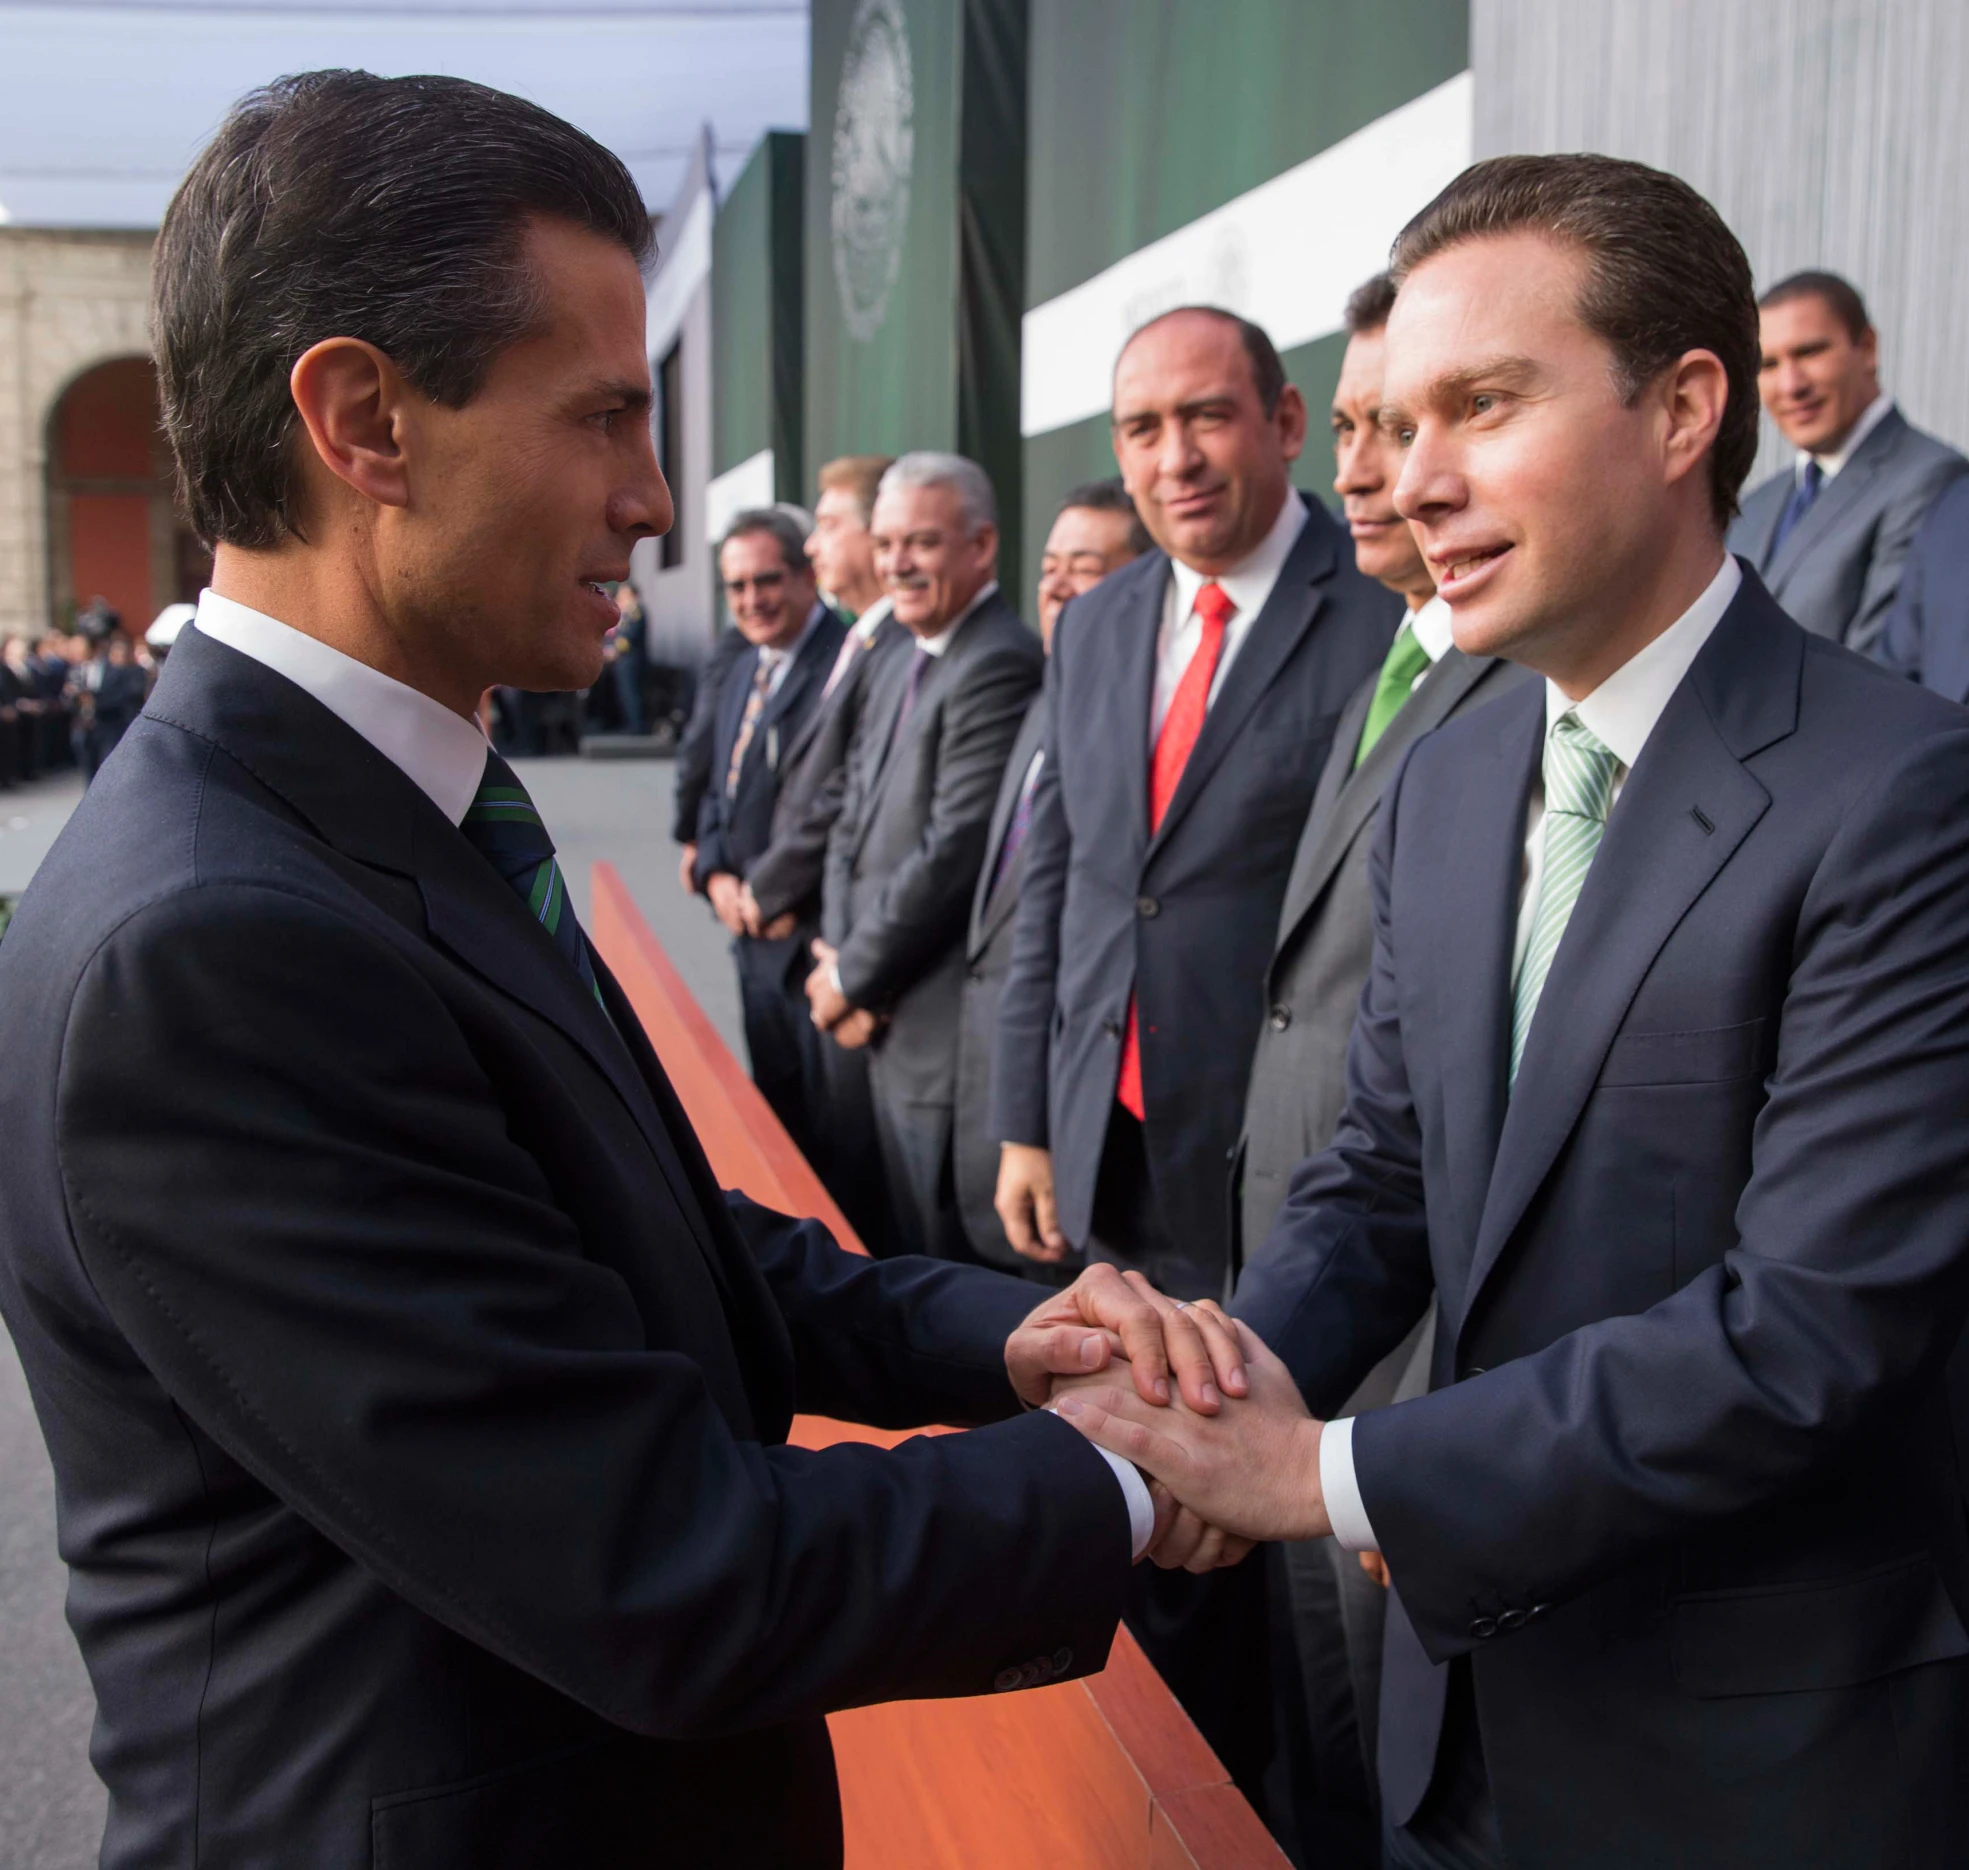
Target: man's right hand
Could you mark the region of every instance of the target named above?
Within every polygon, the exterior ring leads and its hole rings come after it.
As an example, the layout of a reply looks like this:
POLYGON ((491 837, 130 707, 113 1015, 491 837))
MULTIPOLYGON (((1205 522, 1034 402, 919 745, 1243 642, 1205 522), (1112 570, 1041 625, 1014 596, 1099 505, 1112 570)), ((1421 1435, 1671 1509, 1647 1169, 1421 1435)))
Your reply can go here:
POLYGON ((705 892, 721 924, 734 936, 743 936, 747 931, 741 911, 741 885, 738 878, 727 872, 720 872, 708 878, 705 892))
POLYGON ((1008 1143, 1001 1145, 1001 1160, 994 1204, 1011 1245, 1018 1254, 1041 1263, 1057 1263, 1066 1257, 1070 1244, 1059 1227, 1050 1152, 1047 1148, 1008 1143))
POLYGON ((697 845, 693 842, 681 846, 679 869, 679 885, 685 893, 693 895, 698 893, 693 873, 697 857, 697 845))

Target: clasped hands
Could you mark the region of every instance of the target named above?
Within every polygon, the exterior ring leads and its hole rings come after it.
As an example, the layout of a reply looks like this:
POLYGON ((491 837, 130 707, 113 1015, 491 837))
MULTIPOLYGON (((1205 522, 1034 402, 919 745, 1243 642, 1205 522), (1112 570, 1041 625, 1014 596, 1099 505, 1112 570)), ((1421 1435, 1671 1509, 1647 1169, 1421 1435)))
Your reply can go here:
POLYGON ((1229 1318, 1211 1300, 1180 1304, 1157 1291, 1141 1274, 1098 1263, 1035 1309, 1006 1342, 1006 1365, 1014 1390, 1029 1407, 1050 1407, 1093 1443, 1134 1464, 1149 1481, 1157 1522, 1147 1555, 1161 1566, 1201 1572, 1240 1561, 1257 1541, 1321 1537, 1331 1530, 1320 1484, 1319 1447, 1323 1424, 1310 1416, 1286 1367, 1243 1322, 1229 1318))

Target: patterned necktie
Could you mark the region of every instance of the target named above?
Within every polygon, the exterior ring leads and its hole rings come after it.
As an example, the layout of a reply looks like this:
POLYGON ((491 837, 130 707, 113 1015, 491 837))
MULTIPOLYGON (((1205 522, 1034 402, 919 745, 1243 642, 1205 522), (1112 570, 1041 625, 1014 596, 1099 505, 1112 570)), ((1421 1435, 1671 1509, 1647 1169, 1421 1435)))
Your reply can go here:
POLYGON ((1612 799, 1617 758, 1569 710, 1554 723, 1547 740, 1543 764, 1545 796, 1541 876, 1530 936, 1515 984, 1509 1078, 1514 1085, 1530 1028, 1551 964, 1603 835, 1612 799))
MULTIPOLYGON (((1199 587, 1192 610, 1201 623, 1201 635, 1174 693, 1152 755, 1150 779, 1150 835, 1160 828, 1203 726, 1229 620, 1237 607, 1214 579, 1199 587)), ((1139 1120, 1146 1121, 1137 999, 1131 994, 1117 1085, 1117 1099, 1139 1120)))
POLYGON ((1766 566, 1774 559, 1786 539, 1813 505, 1821 489, 1824 477, 1822 468, 1816 459, 1809 458, 1782 512, 1765 561, 1766 566))
POLYGON ((1357 770, 1412 694, 1417 679, 1432 665, 1427 652, 1416 639, 1408 619, 1404 621, 1387 652, 1367 713, 1354 765, 1357 770))
POLYGON ((585 939, 568 898, 564 879, 554 856, 554 846, 535 807, 508 763, 489 749, 481 785, 460 826, 465 835, 517 893, 600 1004, 602 999, 585 939))
POLYGON ((773 672, 761 653, 728 764, 724 789, 727 800, 736 796, 742 765, 766 705, 773 672))

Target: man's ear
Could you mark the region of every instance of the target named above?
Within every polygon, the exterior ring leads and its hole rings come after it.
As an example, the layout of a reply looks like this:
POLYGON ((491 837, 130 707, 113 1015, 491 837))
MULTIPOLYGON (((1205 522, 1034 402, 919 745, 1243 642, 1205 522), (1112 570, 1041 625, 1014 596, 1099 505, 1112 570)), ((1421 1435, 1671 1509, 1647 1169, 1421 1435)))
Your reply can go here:
POLYGON ((323 340, 302 354, 290 373, 290 392, 316 457, 327 472, 376 505, 403 507, 409 504, 408 475, 404 449, 404 407, 410 389, 386 354, 362 340, 340 337, 323 340))
POLYGON ((1671 483, 1680 480, 1710 453, 1722 424, 1728 401, 1728 375, 1718 355, 1706 349, 1687 352, 1664 373, 1661 384, 1665 478, 1671 483))
POLYGON ((1285 459, 1294 462, 1302 452, 1308 429, 1308 413, 1302 393, 1297 386, 1288 382, 1283 386, 1273 420, 1277 426, 1285 459))

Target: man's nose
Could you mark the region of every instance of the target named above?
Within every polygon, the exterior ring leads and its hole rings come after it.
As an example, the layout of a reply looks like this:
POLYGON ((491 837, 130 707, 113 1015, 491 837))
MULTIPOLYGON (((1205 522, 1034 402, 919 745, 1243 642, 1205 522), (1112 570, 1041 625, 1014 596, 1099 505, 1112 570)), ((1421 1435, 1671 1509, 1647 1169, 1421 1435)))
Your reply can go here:
POLYGON ((1403 519, 1414 521, 1431 512, 1452 508, 1461 503, 1461 482, 1447 448, 1420 433, 1404 453, 1401 470, 1392 490, 1392 504, 1403 519))
POLYGON ((1162 476, 1181 478, 1195 471, 1203 459, 1187 423, 1178 421, 1165 424, 1157 452, 1157 467, 1162 476))
POLYGON ((666 534, 675 522, 674 500, 655 455, 653 443, 646 440, 636 451, 629 474, 611 496, 607 520, 612 533, 638 539, 666 534))

